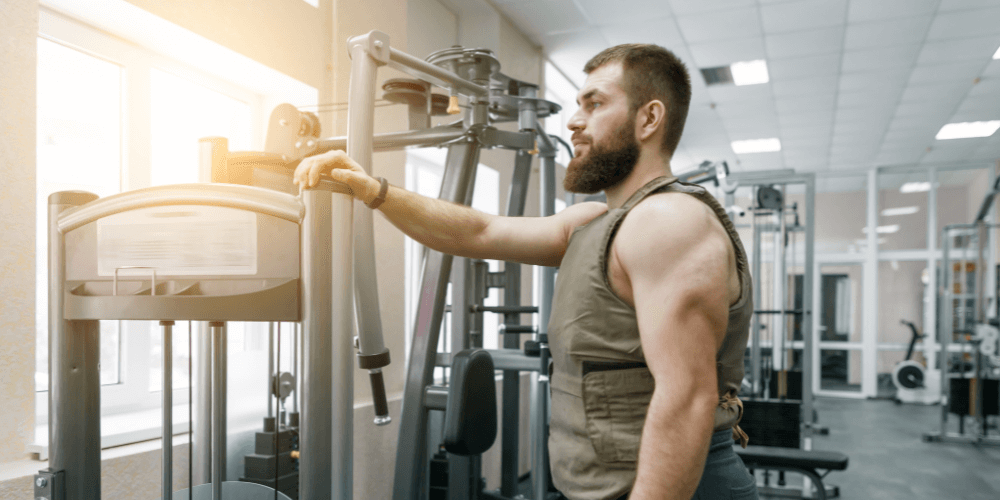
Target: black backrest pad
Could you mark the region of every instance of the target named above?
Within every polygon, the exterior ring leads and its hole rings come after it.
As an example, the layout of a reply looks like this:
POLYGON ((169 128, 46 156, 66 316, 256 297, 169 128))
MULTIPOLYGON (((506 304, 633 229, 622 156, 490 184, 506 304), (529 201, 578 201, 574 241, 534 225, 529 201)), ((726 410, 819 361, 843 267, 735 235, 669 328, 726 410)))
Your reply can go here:
POLYGON ((495 441, 497 433, 497 413, 495 377, 492 359, 487 351, 480 349, 468 349, 455 354, 452 359, 450 384, 444 424, 444 446, 449 453, 466 456, 481 454, 490 448, 495 441))
POLYGON ((800 448, 801 402, 792 400, 762 400, 748 399, 743 401, 744 407, 744 414, 739 425, 748 434, 751 444, 755 445, 794 448, 800 448))

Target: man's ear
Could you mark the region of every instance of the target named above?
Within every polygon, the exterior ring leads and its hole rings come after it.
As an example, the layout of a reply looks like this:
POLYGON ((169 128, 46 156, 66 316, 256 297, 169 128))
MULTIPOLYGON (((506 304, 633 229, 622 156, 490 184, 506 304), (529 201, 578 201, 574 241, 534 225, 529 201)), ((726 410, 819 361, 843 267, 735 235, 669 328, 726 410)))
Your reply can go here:
POLYGON ((641 142, 657 135, 658 131, 665 129, 667 115, 667 111, 663 102, 657 99, 650 101, 638 109, 636 115, 637 138, 641 142))

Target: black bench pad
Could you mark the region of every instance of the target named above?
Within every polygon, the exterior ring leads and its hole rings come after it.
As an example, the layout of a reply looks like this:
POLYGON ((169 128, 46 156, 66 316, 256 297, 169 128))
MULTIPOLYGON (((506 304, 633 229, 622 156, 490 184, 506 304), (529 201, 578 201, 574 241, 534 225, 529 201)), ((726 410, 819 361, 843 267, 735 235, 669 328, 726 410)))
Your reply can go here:
POLYGON ((792 448, 757 446, 749 446, 745 449, 735 447, 736 452, 748 468, 758 467, 763 468, 774 467, 820 469, 827 470, 845 470, 848 465, 848 457, 842 453, 829 451, 804 450, 792 448))

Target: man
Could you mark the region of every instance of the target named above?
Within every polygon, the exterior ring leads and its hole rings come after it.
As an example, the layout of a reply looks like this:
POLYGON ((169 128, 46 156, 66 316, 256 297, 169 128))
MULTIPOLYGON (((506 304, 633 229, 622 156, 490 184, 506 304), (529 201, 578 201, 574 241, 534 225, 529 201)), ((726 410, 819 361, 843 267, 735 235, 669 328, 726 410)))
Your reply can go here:
POLYGON ((424 245, 453 255, 561 267, 548 328, 553 359, 550 452, 554 485, 571 500, 757 498, 755 482, 731 448, 734 438, 746 444, 746 436, 737 425, 743 409, 736 395, 743 377, 743 359, 752 307, 745 252, 731 223, 718 203, 700 187, 679 184, 671 175, 670 158, 680 139, 690 99, 690 79, 683 64, 669 51, 653 45, 623 45, 604 50, 586 65, 587 80, 578 97, 580 108, 569 122, 576 154, 568 166, 563 187, 572 192, 605 192, 608 203, 581 203, 546 218, 510 218, 487 215, 465 207, 417 195, 376 181, 339 150, 303 160, 294 177, 299 185, 314 185, 323 172, 351 187, 357 199, 378 207, 394 225, 424 245))

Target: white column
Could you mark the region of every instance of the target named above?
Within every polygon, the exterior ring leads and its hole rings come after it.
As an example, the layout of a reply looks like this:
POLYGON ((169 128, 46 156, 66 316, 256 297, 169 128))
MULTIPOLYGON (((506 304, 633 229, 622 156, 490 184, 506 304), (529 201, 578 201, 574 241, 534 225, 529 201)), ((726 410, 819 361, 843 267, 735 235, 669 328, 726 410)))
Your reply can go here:
POLYGON ((874 168, 868 171, 867 196, 867 245, 863 276, 863 298, 862 365, 862 394, 867 397, 875 397, 877 392, 877 348, 878 326, 878 236, 877 232, 878 218, 878 169, 874 168))
POLYGON ((925 335, 923 341, 924 355, 930 369, 937 366, 937 355, 939 348, 937 328, 937 283, 938 279, 936 271, 938 261, 937 254, 937 237, 938 233, 937 226, 937 168, 932 166, 928 171, 928 178, 931 188, 928 194, 927 213, 927 242, 928 256, 927 260, 928 282, 925 288, 924 299, 924 320, 923 331, 925 335))

